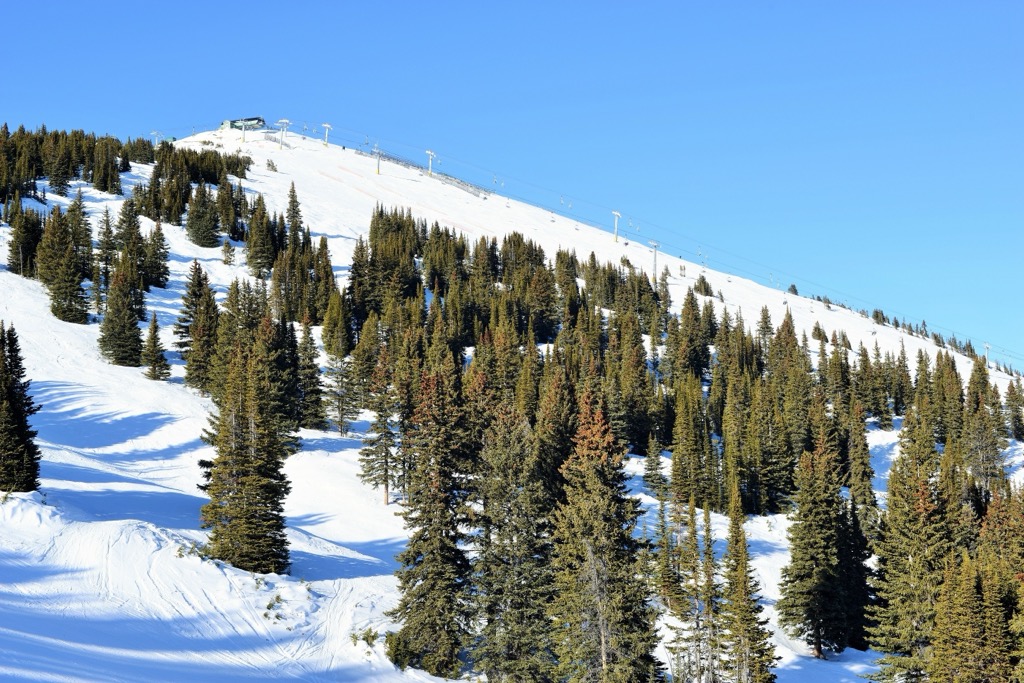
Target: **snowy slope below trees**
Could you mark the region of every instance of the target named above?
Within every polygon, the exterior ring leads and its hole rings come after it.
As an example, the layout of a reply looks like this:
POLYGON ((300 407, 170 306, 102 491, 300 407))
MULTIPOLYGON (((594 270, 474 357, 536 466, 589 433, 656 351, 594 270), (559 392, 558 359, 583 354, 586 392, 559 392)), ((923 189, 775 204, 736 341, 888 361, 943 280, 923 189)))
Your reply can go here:
MULTIPOLYGON (((7 495, 0 506, 0 677, 7 679, 152 681, 213 680, 436 681, 421 672, 396 670, 384 656, 383 637, 371 644, 356 637, 368 629, 383 633, 392 625, 384 613, 397 602, 394 556, 406 538, 395 504, 385 508, 379 494, 358 482, 357 454, 367 421, 357 422, 351 434, 303 431, 303 449, 285 464, 293 488, 286 504, 293 565, 290 576, 255 576, 199 557, 193 548, 206 538, 198 527, 200 460, 212 452, 200 439, 212 403, 182 385, 183 365, 173 352, 171 382, 147 381, 139 369, 113 367, 99 358, 96 324, 76 326, 53 319, 43 287, 1 268, 0 318, 16 327, 35 401, 43 406, 33 421, 43 453, 41 491, 7 495)), ((414 215, 478 238, 518 231, 542 246, 550 259, 560 247, 616 263, 624 258, 649 272, 655 255, 651 248, 625 235, 616 243, 609 233, 494 194, 473 192, 413 168, 377 160, 357 152, 290 134, 283 146, 254 132, 218 131, 198 135, 177 144, 251 155, 255 162, 243 185, 248 192, 264 194, 269 210, 283 212, 292 181, 314 238, 326 235, 339 281, 344 281, 356 237, 365 233, 374 206, 409 207, 414 215)), ((816 321, 829 333, 845 331, 852 343, 896 353, 902 341, 911 360, 921 348, 934 357, 933 341, 904 334, 851 311, 793 295, 658 253, 658 267, 668 266, 674 309, 702 272, 733 314, 742 312, 746 326, 753 326, 765 305, 777 325, 788 306, 798 330, 809 333, 816 321)), ((220 294, 233 278, 247 276, 240 250, 236 267, 221 264, 219 249, 201 249, 188 242, 179 226, 163 226, 171 247, 171 283, 148 294, 146 304, 160 316, 165 347, 172 348, 172 330, 190 261, 198 258, 220 294)), ((849 650, 826 663, 809 658, 805 646, 776 632, 780 681, 853 681, 872 668, 872 655, 849 650)), ((773 618, 781 569, 788 560, 785 517, 752 518, 745 527, 768 615, 773 618)), ((875 430, 868 434, 880 491, 897 448, 895 433, 875 430)), ((121 200, 82 186, 94 230, 105 206, 116 216, 121 200)), ((150 168, 136 165, 123 179, 126 188, 147 178, 150 168)), ((649 504, 639 481, 643 462, 632 459, 633 489, 649 504)), ((1016 443, 1010 449, 1019 480, 1024 451, 1016 443)), ((0 227, 0 255, 5 263, 10 228, 0 227)), ((715 517, 716 538, 725 539, 726 519, 715 517)), ((957 356, 961 375, 969 376, 971 360, 957 356)), ((1008 378, 994 371, 992 376, 1003 391, 1008 378)), ((153 225, 142 218, 144 234, 153 225)))

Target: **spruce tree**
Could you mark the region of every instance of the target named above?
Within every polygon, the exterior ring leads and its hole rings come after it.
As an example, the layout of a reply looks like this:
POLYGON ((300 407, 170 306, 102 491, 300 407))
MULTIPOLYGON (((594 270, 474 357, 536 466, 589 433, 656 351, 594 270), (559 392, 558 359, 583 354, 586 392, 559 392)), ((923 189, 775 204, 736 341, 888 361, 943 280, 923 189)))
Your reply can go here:
POLYGON ((35 442, 37 432, 29 425, 29 418, 40 409, 30 394, 31 381, 26 378, 18 337, 13 326, 7 326, 0 320, 0 491, 12 491, 25 492, 37 490, 39 485, 39 464, 41 453, 35 442))
POLYGON ((886 654, 878 660, 881 669, 870 677, 874 680, 892 682, 925 680, 930 660, 936 608, 945 562, 952 548, 952 538, 944 503, 938 491, 938 455, 935 449, 935 433, 927 391, 927 370, 918 374, 918 390, 913 409, 908 410, 901 433, 899 457, 895 459, 889 475, 886 512, 882 519, 881 536, 875 548, 878 560, 874 586, 878 601, 869 611, 875 623, 870 630, 871 642, 874 648, 886 654))
POLYGON ((540 395, 534 430, 537 461, 547 497, 546 511, 553 511, 557 503, 564 499, 564 479, 561 469, 572 448, 572 439, 576 429, 576 412, 574 390, 567 373, 565 359, 556 357, 546 364, 540 387, 540 395))
POLYGON ((976 562, 965 551, 959 560, 951 558, 947 565, 937 603, 932 650, 927 672, 930 681, 937 683, 985 683, 1008 680, 1010 672, 1005 629, 1005 618, 1000 607, 996 606, 996 618, 1001 624, 998 633, 986 632, 986 611, 994 606, 986 598, 986 591, 991 592, 991 585, 987 585, 985 574, 979 572, 976 562))
POLYGON ((66 250, 48 286, 51 313, 60 320, 78 324, 84 324, 88 322, 88 301, 85 290, 80 286, 82 282, 74 256, 74 250, 69 246, 66 250))
POLYGON ((1024 441, 1024 388, 1022 386, 1020 377, 1016 377, 1013 381, 1009 383, 1007 388, 1005 402, 1007 417, 1008 431, 1010 438, 1020 441, 1024 441))
POLYGON ((710 510, 706 505, 702 512, 703 546, 700 561, 699 580, 696 584, 696 596, 699 607, 699 618, 697 632, 690 636, 695 640, 698 662, 698 680, 715 680, 720 676, 723 667, 722 654, 723 645, 722 594, 718 581, 719 566, 714 549, 714 540, 710 510))
POLYGON ((657 496, 665 488, 667 481, 662 471, 662 466, 661 462, 662 454, 662 449, 653 434, 648 441, 647 453, 644 461, 645 465, 643 478, 645 484, 652 495, 657 496))
MULTIPOLYGON (((681 622, 674 630, 676 634, 667 647, 672 656, 671 668, 673 679, 686 680, 703 680, 705 676, 705 644, 709 631, 704 628, 703 618, 704 612, 700 599, 702 566, 695 501, 692 495, 687 504, 677 499, 672 502, 672 527, 676 535, 683 540, 674 549, 672 562, 674 571, 679 581, 676 599, 670 603, 672 614, 681 622)), ((710 537, 705 536, 705 543, 714 542, 710 537)))
POLYGON ((161 288, 166 288, 169 278, 169 268, 168 264, 169 252, 169 247, 160 222, 156 221, 154 228, 144 242, 143 269, 143 281, 146 288, 153 286, 161 288))
POLYGON ((282 462, 291 450, 274 417, 269 399, 271 388, 269 349, 263 341, 257 340, 248 352, 238 343, 229 371, 223 399, 218 406, 218 415, 211 419, 212 432, 205 437, 216 448, 216 456, 211 464, 207 489, 211 499, 201 510, 201 524, 211 532, 207 549, 211 557, 227 562, 240 569, 258 573, 285 573, 290 563, 282 504, 291 487, 282 470, 282 462))
POLYGON ((174 327, 174 333, 178 340, 175 344, 186 363, 185 384, 209 393, 213 385, 212 368, 213 356, 217 340, 217 325, 219 313, 213 291, 209 285, 208 278, 197 261, 193 261, 185 291, 182 297, 181 311, 174 327))
POLYGON ((796 475, 798 488, 793 523, 788 532, 791 556, 789 564, 783 569, 780 590, 782 596, 777 605, 780 623, 795 637, 799 638, 810 646, 814 657, 824 659, 826 649, 840 652, 849 644, 839 555, 838 520, 842 510, 836 471, 836 454, 831 451, 823 434, 819 434, 814 452, 805 452, 800 459, 796 475))
POLYGON ((66 217, 62 212, 59 206, 55 206, 51 211, 45 222, 41 238, 35 254, 35 264, 37 277, 44 285, 48 286, 55 281, 68 252, 73 252, 74 246, 66 217))
POLYGON ((140 246, 142 243, 140 219, 134 199, 128 198, 122 204, 114 230, 114 239, 116 247, 119 251, 130 245, 140 246))
POLYGON ((653 627, 654 613, 640 569, 640 543, 633 534, 639 513, 637 501, 627 494, 622 466, 624 451, 616 446, 595 386, 589 383, 581 397, 573 453, 561 468, 566 482, 564 502, 557 508, 554 518, 552 561, 554 596, 549 606, 553 646, 558 661, 556 676, 564 680, 643 681, 660 679, 660 666, 653 653, 657 638, 653 627))
POLYGON ((186 222, 186 232, 189 239, 195 244, 201 247, 217 247, 220 243, 220 232, 219 219, 216 206, 209 194, 204 183, 200 182, 198 186, 194 189, 188 207, 188 212, 186 222))
POLYGON ((133 307, 133 294, 135 286, 132 264, 122 256, 117 265, 112 277, 105 316, 101 324, 98 343, 102 355, 110 362, 116 365, 136 367, 141 364, 142 342, 141 330, 138 325, 139 319, 133 307))
POLYGON ((229 237, 236 238, 238 230, 238 218, 234 198, 234 192, 226 174, 223 170, 218 177, 215 203, 219 224, 229 237))
POLYGON ((402 515, 410 535, 406 548, 397 556, 401 566, 397 572, 400 595, 399 604, 388 614, 401 622, 401 628, 389 638, 388 654, 397 664, 415 666, 437 676, 454 676, 460 668, 460 654, 469 637, 472 606, 470 598, 471 570, 463 545, 466 539, 462 526, 466 490, 458 481, 464 476, 465 444, 466 437, 459 388, 458 368, 451 355, 439 352, 421 379, 418 404, 411 420, 409 446, 414 463, 410 475, 408 501, 402 515))
POLYGON ((771 632, 767 625, 767 619, 761 617, 762 608, 758 600, 759 586, 752 573, 743 525, 744 517, 738 489, 734 481, 730 492, 728 546, 723 560, 725 585, 723 591, 723 598, 721 620, 723 633, 724 669, 728 679, 737 683, 774 683, 776 676, 771 670, 777 660, 771 640, 771 632))
POLYGON ((93 280, 94 296, 97 303, 97 312, 102 314, 102 307, 101 303, 104 299, 109 288, 110 278, 116 260, 118 252, 114 235, 112 219, 108 207, 105 207, 100 222, 100 227, 97 248, 94 254, 94 275, 93 280))
POLYGON ((489 681, 551 681, 554 662, 545 607, 552 597, 551 573, 548 564, 550 549, 542 483, 537 471, 536 451, 529 422, 506 403, 499 405, 492 424, 484 438, 480 490, 479 549, 474 563, 475 591, 480 631, 472 654, 478 668, 486 674, 489 681))
POLYGON ((262 195, 257 197, 251 218, 246 242, 248 266, 254 277, 263 279, 271 271, 276 255, 270 227, 269 219, 262 195))
POLYGON ((11 227, 11 234, 9 243, 7 264, 10 271, 26 277, 37 277, 36 260, 36 255, 43 232, 43 221, 37 212, 29 210, 23 210, 20 205, 21 201, 19 194, 15 193, 12 203, 13 210, 7 219, 11 227))
POLYGON ((226 265, 234 265, 235 249, 231 242, 228 238, 224 238, 222 246, 222 263, 226 265))
POLYGON ((145 375, 148 379, 159 380, 167 380, 170 376, 170 366, 164 355, 164 348, 159 337, 159 328, 157 314, 152 311, 146 339, 142 350, 141 361, 143 366, 147 368, 145 375))
POLYGON ((323 400, 323 391, 317 347, 308 324, 303 324, 302 335, 298 350, 298 369, 299 391, 301 397, 299 423, 300 427, 310 429, 323 429, 327 428, 326 412, 323 400))
POLYGON ((359 456, 360 466, 360 480, 376 488, 383 488, 384 505, 390 504, 390 488, 398 479, 398 466, 396 450, 396 438, 394 419, 398 407, 390 371, 391 358, 385 346, 371 377, 367 403, 367 408, 374 413, 374 419, 371 423, 369 433, 364 437, 359 456))
POLYGON ((69 206, 66 215, 68 229, 76 266, 80 280, 89 279, 92 269, 93 250, 92 239, 92 228, 86 214, 85 204, 81 189, 79 189, 69 206))
POLYGON ((351 359, 335 353, 328 353, 328 360, 325 372, 326 379, 325 396, 328 414, 340 432, 347 432, 353 420, 358 416, 360 406, 363 401, 363 393, 357 382, 352 365, 351 359))
POLYGON ((235 344, 240 341, 245 347, 252 343, 259 325, 268 312, 268 304, 265 288, 260 280, 254 288, 248 279, 243 282, 235 279, 230 285, 217 318, 216 342, 209 368, 210 380, 210 393, 214 401, 218 401, 225 383, 227 372, 235 344))

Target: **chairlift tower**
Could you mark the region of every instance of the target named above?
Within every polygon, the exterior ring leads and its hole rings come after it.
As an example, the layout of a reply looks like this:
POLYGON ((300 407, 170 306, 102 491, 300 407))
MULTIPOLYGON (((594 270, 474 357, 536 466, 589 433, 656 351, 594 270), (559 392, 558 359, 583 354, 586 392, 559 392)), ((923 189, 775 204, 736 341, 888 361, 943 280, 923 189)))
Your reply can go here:
POLYGON ((653 260, 652 281, 657 282, 658 275, 657 270, 657 260, 658 248, 660 247, 660 243, 654 240, 649 240, 648 243, 653 249, 653 260))
POLYGON ((376 174, 379 175, 380 173, 380 167, 381 151, 377 143, 375 141, 373 152, 376 157, 377 163, 376 170, 376 174))
POLYGON ((618 243, 618 221, 621 216, 621 213, 617 211, 612 211, 612 215, 614 216, 614 241, 618 243))
POLYGON ((160 132, 155 130, 154 130, 150 132, 154 139, 152 143, 155 149, 158 143, 158 137, 160 136, 160 132))
POLYGON ((328 140, 330 129, 332 128, 331 124, 327 123, 323 123, 322 126, 325 131, 324 142, 324 146, 327 147, 328 145, 328 140))
POLYGON ((428 176, 432 176, 432 163, 437 154, 430 150, 426 150, 426 154, 428 157, 428 176))
POLYGON ((283 142, 287 127, 291 124, 290 120, 284 118, 279 120, 276 124, 280 129, 281 133, 279 145, 279 149, 283 149, 283 142))

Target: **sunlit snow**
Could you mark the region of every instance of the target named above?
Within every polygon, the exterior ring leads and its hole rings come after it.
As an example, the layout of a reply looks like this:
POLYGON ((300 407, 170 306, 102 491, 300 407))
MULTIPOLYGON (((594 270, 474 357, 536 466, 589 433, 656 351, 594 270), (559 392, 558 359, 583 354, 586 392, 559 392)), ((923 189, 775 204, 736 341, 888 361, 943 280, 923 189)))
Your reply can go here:
MULTIPOLYGON (((173 351, 171 382, 148 381, 139 369, 113 367, 102 360, 97 349, 98 325, 68 325, 51 317, 43 286, 0 269, 0 318, 16 328, 35 400, 43 406, 33 420, 43 454, 41 492, 5 495, 0 506, 0 678, 47 681, 242 681, 290 679, 314 681, 437 681, 417 671, 400 672, 384 657, 383 636, 371 645, 352 635, 394 628, 384 613, 397 602, 394 555, 403 547, 405 534, 396 504, 385 507, 379 493, 358 482, 357 452, 368 421, 356 421, 352 433, 302 431, 303 449, 285 464, 293 488, 286 504, 293 566, 290 576, 257 576, 199 557, 193 550, 206 539, 197 517, 205 497, 198 489, 199 459, 213 456, 201 439, 212 403, 183 386, 184 367, 173 351)), ((600 262, 627 260, 650 273, 656 255, 645 241, 622 234, 617 242, 605 231, 480 189, 466 188, 420 169, 382 161, 357 151, 290 134, 284 141, 250 131, 213 131, 176 144, 248 154, 255 160, 243 187, 250 193, 264 193, 270 211, 285 211, 289 186, 294 181, 304 220, 315 240, 326 235, 340 284, 344 282, 356 237, 366 234, 374 206, 411 208, 413 215, 465 233, 473 240, 519 231, 542 246, 550 259, 558 248, 574 249, 581 260, 594 251, 600 262)), ((919 348, 934 356, 932 340, 909 336, 853 311, 801 297, 658 253, 657 268, 668 267, 675 310, 698 276, 704 274, 734 316, 741 311, 746 327, 754 327, 764 305, 777 326, 788 307, 799 331, 809 332, 817 320, 830 333, 845 331, 853 343, 897 353, 902 340, 912 364, 919 348)), ((172 348, 172 331, 190 262, 198 258, 221 296, 232 279, 248 276, 241 248, 232 267, 222 264, 220 250, 192 246, 179 226, 164 226, 171 249, 171 283, 147 295, 147 305, 159 315, 165 347, 172 348)), ((779 681, 853 681, 872 668, 873 655, 850 650, 823 662, 812 659, 804 645, 776 632, 779 681)), ((773 624, 781 569, 788 560, 785 516, 751 518, 746 527, 764 604, 773 624)), ((877 488, 883 491, 888 467, 898 452, 896 433, 873 430, 868 435, 877 488)), ((115 219, 123 198, 104 195, 75 182, 72 191, 82 188, 94 231, 105 206, 115 219)), ((136 164, 123 178, 124 188, 147 180, 151 167, 136 164)), ((652 505, 640 482, 642 460, 628 462, 635 492, 652 505)), ((715 515, 713 528, 721 551, 726 535, 726 519, 715 515)), ((5 262, 11 228, 0 227, 0 260, 5 262)), ((1020 478, 1022 444, 1011 445, 1011 457, 1020 478)), ((958 356, 959 372, 968 377, 971 361, 958 356)), ((993 379, 1005 390, 1007 377, 993 371, 993 379)), ((67 204, 69 199, 50 196, 51 203, 67 204)), ((153 225, 143 217, 143 233, 153 225)))

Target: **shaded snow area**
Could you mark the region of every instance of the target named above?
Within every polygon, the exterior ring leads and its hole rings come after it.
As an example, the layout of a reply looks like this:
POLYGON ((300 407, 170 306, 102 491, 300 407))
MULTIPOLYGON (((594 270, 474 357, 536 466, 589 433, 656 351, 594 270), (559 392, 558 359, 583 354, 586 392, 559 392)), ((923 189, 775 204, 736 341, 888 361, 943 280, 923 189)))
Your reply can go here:
MULTIPOLYGON (((198 461, 214 454, 200 438, 213 404, 183 386, 184 367, 176 352, 167 352, 173 372, 170 382, 147 381, 142 369, 113 367, 102 360, 97 349, 98 324, 77 326, 54 319, 42 286, 0 268, 0 318, 17 329, 34 400, 43 407, 33 420, 43 455, 39 493, 5 495, 0 506, 0 679, 51 681, 439 681, 418 671, 398 671, 384 656, 383 633, 395 626, 384 614, 398 602, 395 557, 407 538, 395 504, 384 506, 380 493, 359 483, 357 457, 369 415, 354 424, 351 433, 302 431, 302 448, 284 467, 293 487, 285 505, 293 566, 290 576, 254 575, 202 557, 195 551, 207 538, 197 519, 204 500, 198 461), (359 639, 368 630, 382 637, 359 639)), ((366 233, 374 206, 411 208, 413 215, 465 233, 473 240, 518 231, 541 246, 551 260, 559 246, 619 264, 623 257, 648 270, 654 255, 649 247, 555 214, 483 191, 470 191, 416 169, 376 160, 360 153, 291 134, 281 146, 250 131, 245 144, 238 130, 197 134, 177 145, 248 154, 255 160, 243 187, 252 195, 263 193, 270 211, 284 212, 292 181, 314 240, 327 237, 339 283, 344 282, 356 237, 366 233), (266 170, 270 158, 279 171, 266 170)), ((712 301, 753 326, 765 305, 777 326, 788 306, 799 330, 809 332, 817 320, 829 334, 845 330, 852 343, 898 352, 901 340, 911 360, 921 348, 934 357, 934 344, 875 323, 863 315, 658 254, 658 267, 668 266, 675 309, 701 273, 723 297, 712 301)), ((171 252, 169 286, 147 294, 147 306, 158 314, 165 348, 173 348, 173 329, 191 260, 198 259, 221 297, 234 277, 248 277, 241 248, 232 267, 222 264, 220 250, 192 246, 179 226, 164 225, 171 252)), ((873 654, 849 651, 820 662, 776 628, 779 682, 853 681, 872 668, 873 654)), ((785 516, 753 518, 747 524, 752 560, 773 629, 780 574, 788 559, 785 516)), ((868 435, 878 491, 884 491, 887 468, 898 453, 897 433, 872 430, 868 435)), ((71 194, 81 187, 95 232, 104 207, 116 218, 122 200, 73 182, 71 194)), ((642 459, 630 459, 631 488, 649 509, 647 528, 653 529, 654 503, 641 484, 642 459)), ((151 167, 138 165, 121 177, 126 190, 149 177, 151 167)), ((719 551, 724 549, 727 521, 718 515, 713 520, 719 551)), ((1014 443, 1010 453, 1020 482, 1024 448, 1014 443)), ((11 228, 0 226, 0 260, 5 263, 11 228)), ((958 356, 959 371, 967 377, 971 362, 958 356)), ((993 371, 992 377, 1004 391, 1007 377, 993 371)), ((50 207, 70 200, 50 196, 50 207)), ((143 217, 143 234, 154 225, 143 217)))

